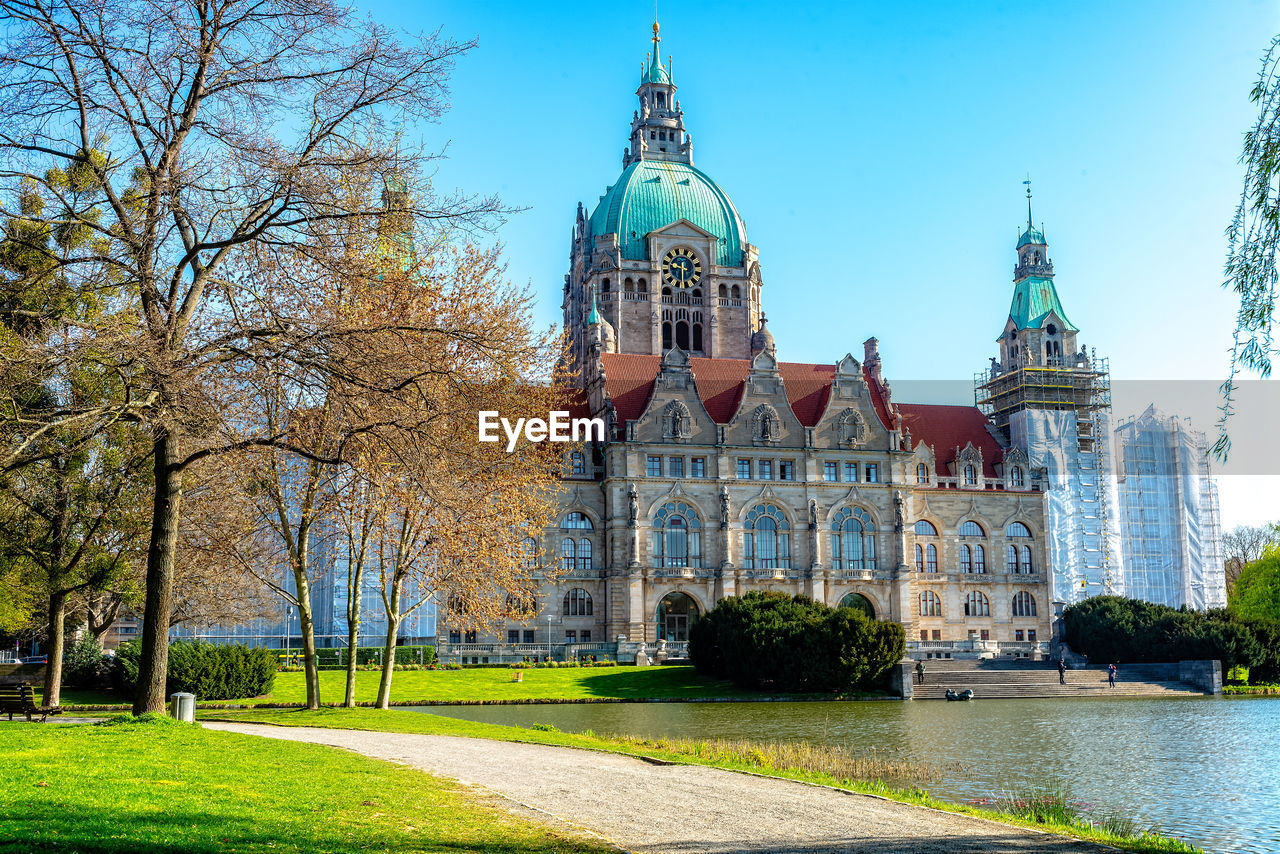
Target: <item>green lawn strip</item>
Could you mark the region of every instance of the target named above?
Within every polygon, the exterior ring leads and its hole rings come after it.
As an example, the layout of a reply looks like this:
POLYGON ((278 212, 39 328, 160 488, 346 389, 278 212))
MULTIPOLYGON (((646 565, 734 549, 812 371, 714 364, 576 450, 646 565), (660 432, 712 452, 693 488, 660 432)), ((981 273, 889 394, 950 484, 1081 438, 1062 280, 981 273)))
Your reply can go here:
POLYGON ((456 784, 406 767, 318 745, 258 739, 162 721, 114 726, 0 724, 0 852, 58 851, 103 854, 110 852, 428 852, 495 851, 500 852, 613 851, 599 843, 567 837, 462 791, 456 784))
POLYGON ((745 753, 731 758, 715 751, 675 752, 657 746, 662 740, 626 739, 599 736, 589 732, 580 734, 483 723, 418 712, 367 709, 205 711, 198 714, 201 720, 224 720, 278 725, 458 736, 588 749, 652 758, 681 764, 704 765, 834 787, 948 812, 996 820, 1008 824, 1097 842, 1134 852, 1194 852, 1198 850, 1181 841, 1150 834, 1125 837, 1083 824, 1043 823, 980 807, 938 800, 919 787, 897 787, 878 780, 840 779, 827 774, 761 765, 745 753))
POLYGON ((1224 695, 1269 695, 1280 694, 1280 684, 1261 684, 1257 685, 1230 685, 1224 686, 1223 691, 1224 695))
MULTIPOLYGON (((609 700, 744 700, 774 698, 799 699, 834 699, 829 695, 789 695, 743 690, 727 682, 700 676, 693 667, 683 666, 637 668, 627 666, 590 668, 535 668, 516 671, 505 667, 431 671, 413 670, 395 672, 392 685, 392 699, 395 704, 576 701, 609 700), (512 681, 515 672, 524 674, 521 682, 512 681)), ((299 672, 278 672, 272 692, 266 696, 213 702, 241 705, 304 705, 306 698, 304 674, 299 672)), ((345 697, 345 671, 320 671, 320 694, 322 703, 339 705, 345 697)), ((128 704, 128 700, 115 696, 63 690, 63 707, 73 710, 79 705, 128 704)), ((362 671, 356 673, 356 702, 373 703, 376 699, 380 672, 362 671)))

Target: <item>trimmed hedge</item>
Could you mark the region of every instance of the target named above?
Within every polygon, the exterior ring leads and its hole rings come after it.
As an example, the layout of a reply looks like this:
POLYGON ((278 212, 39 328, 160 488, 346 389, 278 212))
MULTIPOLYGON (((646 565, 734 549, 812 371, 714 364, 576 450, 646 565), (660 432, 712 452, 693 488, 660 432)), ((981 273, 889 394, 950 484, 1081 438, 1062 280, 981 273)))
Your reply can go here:
POLYGON ((724 599, 690 628, 689 657, 702 674, 728 679, 742 688, 813 692, 844 692, 875 687, 905 653, 905 630, 896 623, 875 621, 856 609, 830 607, 803 596, 788 596, 784 593, 753 591, 743 596, 724 599))
MULTIPOLYGON (((196 641, 176 641, 170 644, 166 693, 191 692, 201 701, 246 698, 271 693, 278 664, 275 650, 267 648, 204 643, 196 641)), ((112 678, 116 691, 132 695, 136 688, 140 647, 138 641, 131 641, 119 646, 114 660, 112 678)))
MULTIPOLYGON (((402 665, 414 664, 430 665, 436 662, 436 647, 429 645, 395 646, 395 664, 402 665)), ((332 663, 338 666, 345 666, 347 647, 338 648, 316 648, 317 658, 325 667, 332 663)), ((356 647, 356 665, 378 665, 383 648, 379 647, 356 647)), ((302 650, 295 648, 290 652, 300 657, 302 650)), ((283 654, 283 651, 277 650, 277 653, 283 654)))

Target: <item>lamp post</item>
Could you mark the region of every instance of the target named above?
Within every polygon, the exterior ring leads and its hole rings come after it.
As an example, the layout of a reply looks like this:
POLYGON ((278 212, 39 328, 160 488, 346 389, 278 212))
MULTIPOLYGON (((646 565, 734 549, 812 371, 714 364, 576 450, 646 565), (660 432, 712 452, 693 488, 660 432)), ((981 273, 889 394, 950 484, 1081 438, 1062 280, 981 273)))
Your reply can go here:
POLYGON ((291 632, 292 606, 286 606, 285 636, 286 652, 286 666, 289 666, 291 661, 291 632))
POLYGON ((551 660, 553 652, 552 648, 553 644, 552 629, 552 615, 548 613, 546 617, 548 628, 548 659, 551 660))

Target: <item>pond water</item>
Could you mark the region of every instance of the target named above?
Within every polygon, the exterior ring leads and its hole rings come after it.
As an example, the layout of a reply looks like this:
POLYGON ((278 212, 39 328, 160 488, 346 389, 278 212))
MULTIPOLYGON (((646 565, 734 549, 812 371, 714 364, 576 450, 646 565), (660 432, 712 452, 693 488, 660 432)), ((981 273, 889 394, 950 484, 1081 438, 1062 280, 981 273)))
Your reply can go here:
POLYGON ((1122 813, 1169 836, 1181 837, 1208 850, 1252 854, 1280 851, 1280 698, 1185 697, 1163 698, 977 700, 969 703, 877 701, 857 702, 697 703, 656 703, 431 707, 418 710, 483 722, 526 726, 548 722, 567 732, 592 730, 600 734, 824 741, 864 753, 876 749, 939 768, 944 778, 924 785, 932 794, 959 802, 1027 791, 1046 782, 1064 785, 1074 797, 1101 809, 1122 813))

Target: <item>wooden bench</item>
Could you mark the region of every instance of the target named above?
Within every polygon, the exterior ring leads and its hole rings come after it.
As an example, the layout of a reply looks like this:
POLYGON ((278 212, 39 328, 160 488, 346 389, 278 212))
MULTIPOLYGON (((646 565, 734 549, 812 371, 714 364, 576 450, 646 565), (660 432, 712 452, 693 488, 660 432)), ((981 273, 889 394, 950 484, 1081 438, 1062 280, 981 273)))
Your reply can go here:
POLYGON ((43 708, 36 705, 33 688, 27 682, 20 685, 6 685, 0 686, 0 714, 8 714, 10 722, 16 714, 25 715, 27 721, 34 722, 34 716, 39 715, 39 722, 44 722, 49 715, 63 714, 58 707, 43 708))

